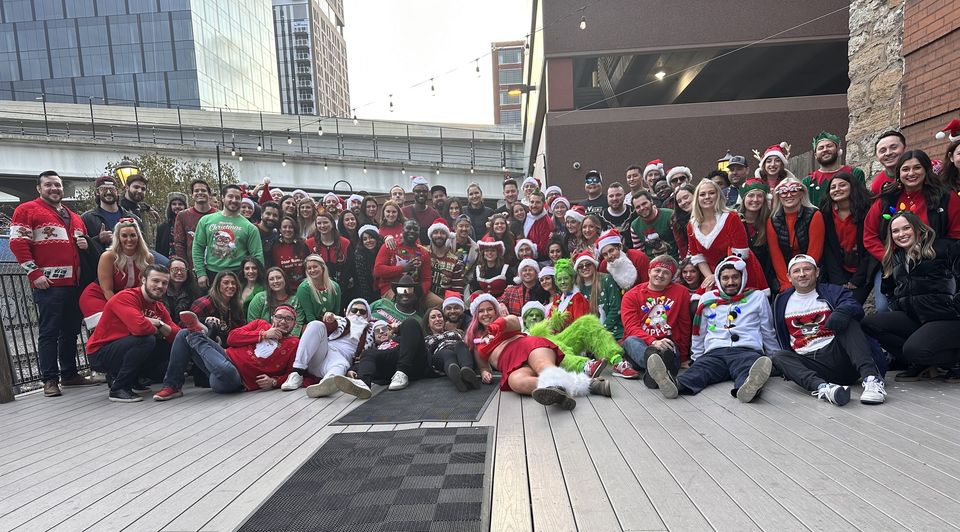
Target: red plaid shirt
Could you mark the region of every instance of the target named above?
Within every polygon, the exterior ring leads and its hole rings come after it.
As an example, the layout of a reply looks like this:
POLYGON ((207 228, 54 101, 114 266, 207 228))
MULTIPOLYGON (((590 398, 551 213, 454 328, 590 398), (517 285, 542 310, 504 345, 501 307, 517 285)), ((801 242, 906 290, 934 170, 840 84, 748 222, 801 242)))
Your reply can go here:
POLYGON ((516 316, 521 316, 522 306, 531 300, 531 289, 528 289, 522 284, 508 286, 498 300, 505 305, 509 313, 516 316))

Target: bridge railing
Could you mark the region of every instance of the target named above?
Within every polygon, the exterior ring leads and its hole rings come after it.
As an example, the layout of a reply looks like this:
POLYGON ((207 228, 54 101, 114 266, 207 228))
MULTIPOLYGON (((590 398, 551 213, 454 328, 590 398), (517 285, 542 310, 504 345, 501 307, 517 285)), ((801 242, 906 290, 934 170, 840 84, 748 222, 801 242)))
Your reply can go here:
POLYGON ((144 108, 121 106, 61 104, 30 102, 1 102, 0 107, 0 134, 29 137, 52 137, 115 143, 137 143, 159 145, 181 145, 230 151, 235 148, 245 155, 262 151, 276 155, 308 155, 344 159, 408 163, 412 166, 433 166, 456 165, 486 170, 495 169, 517 171, 523 168, 523 145, 519 132, 462 127, 369 120, 354 121, 349 118, 277 115, 258 113, 144 108))

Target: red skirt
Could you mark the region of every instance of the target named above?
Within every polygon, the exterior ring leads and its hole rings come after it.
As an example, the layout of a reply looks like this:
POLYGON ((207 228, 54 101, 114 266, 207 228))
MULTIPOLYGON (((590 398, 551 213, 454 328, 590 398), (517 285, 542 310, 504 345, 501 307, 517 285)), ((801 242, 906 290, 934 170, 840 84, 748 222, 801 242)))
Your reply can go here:
POLYGON ((508 381, 509 375, 514 371, 526 364, 531 351, 535 349, 544 347, 549 348, 555 351, 557 356, 556 363, 558 366, 564 355, 553 342, 544 338, 532 336, 524 336, 507 344, 502 351, 498 359, 498 368, 502 375, 500 385, 501 391, 511 391, 508 381))

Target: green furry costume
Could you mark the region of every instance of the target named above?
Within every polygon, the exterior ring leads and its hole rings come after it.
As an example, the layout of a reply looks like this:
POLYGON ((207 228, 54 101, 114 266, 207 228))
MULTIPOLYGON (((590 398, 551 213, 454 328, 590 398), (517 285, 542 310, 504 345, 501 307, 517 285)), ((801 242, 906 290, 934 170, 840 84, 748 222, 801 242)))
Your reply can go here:
POLYGON ((623 350, 614 337, 604 326, 597 316, 589 315, 581 316, 559 332, 553 332, 562 327, 568 317, 565 313, 558 313, 543 321, 534 325, 529 331, 528 335, 546 338, 554 343, 565 355, 559 365, 564 370, 575 373, 583 373, 585 364, 591 359, 581 355, 588 352, 593 354, 595 358, 605 360, 612 365, 616 365, 622 361, 623 350))

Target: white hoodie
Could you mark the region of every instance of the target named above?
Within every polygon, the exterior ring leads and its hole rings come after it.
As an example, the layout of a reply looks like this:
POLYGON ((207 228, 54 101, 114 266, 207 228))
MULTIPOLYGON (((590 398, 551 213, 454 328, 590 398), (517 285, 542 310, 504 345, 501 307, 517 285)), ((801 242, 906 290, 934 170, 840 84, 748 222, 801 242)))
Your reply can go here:
POLYGON ((741 296, 747 283, 746 263, 738 257, 728 257, 719 263, 714 273, 718 284, 720 277, 720 269, 727 264, 733 264, 742 274, 740 293, 732 298, 724 295, 719 287, 712 290, 702 296, 695 315, 690 358, 694 360, 715 349, 733 347, 746 348, 764 352, 769 355, 780 348, 774 328, 772 311, 765 292, 759 291, 750 291, 746 297, 741 296))

